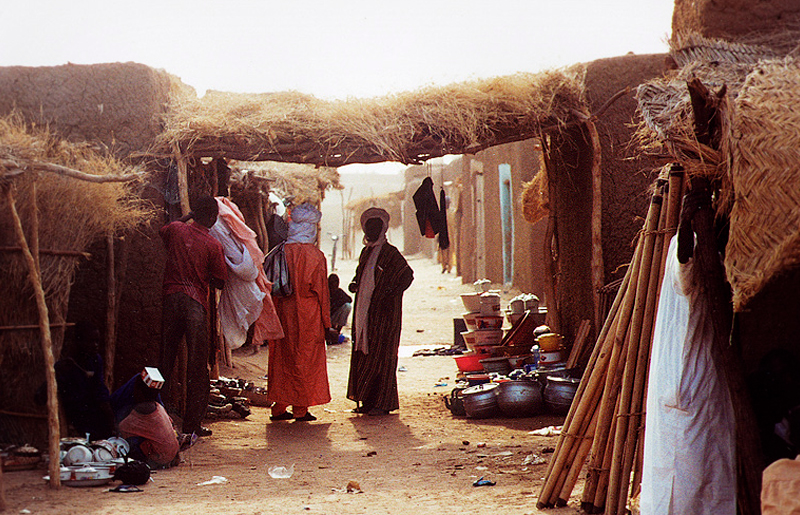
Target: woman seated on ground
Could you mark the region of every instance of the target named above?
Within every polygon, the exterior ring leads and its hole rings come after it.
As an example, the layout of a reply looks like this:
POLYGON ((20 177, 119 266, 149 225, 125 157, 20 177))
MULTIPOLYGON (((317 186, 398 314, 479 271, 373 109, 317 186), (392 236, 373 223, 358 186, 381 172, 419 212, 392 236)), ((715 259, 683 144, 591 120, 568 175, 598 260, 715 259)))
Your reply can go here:
POLYGON ((134 394, 135 404, 132 410, 119 424, 119 430, 122 437, 129 441, 131 449, 128 455, 132 458, 146 462, 151 468, 160 468, 173 466, 179 464, 179 455, 180 445, 171 419, 164 408, 157 400, 159 393, 159 389, 149 387, 140 377, 134 384, 134 394))

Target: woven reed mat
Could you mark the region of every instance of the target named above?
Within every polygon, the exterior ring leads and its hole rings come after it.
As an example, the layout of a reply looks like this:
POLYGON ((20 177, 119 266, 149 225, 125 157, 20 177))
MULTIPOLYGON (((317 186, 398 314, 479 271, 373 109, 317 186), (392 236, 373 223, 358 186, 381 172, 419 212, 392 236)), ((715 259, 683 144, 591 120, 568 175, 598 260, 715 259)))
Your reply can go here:
POLYGON ((741 311, 752 298, 777 274, 800 263, 800 145, 800 110, 794 108, 800 96, 800 66, 788 60, 763 64, 749 75, 735 102, 732 149, 732 178, 735 196, 730 223, 731 229, 725 263, 728 278, 733 288, 734 311, 741 311))

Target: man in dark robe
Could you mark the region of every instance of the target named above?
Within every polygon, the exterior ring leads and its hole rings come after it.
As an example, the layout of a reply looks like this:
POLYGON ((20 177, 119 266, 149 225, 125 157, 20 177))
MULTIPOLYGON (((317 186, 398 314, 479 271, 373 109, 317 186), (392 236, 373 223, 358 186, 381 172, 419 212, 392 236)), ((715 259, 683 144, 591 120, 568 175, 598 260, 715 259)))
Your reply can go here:
POLYGON ((385 415, 399 407, 396 373, 401 326, 403 293, 413 281, 413 271, 397 248, 387 242, 386 237, 390 215, 381 208, 369 208, 361 215, 361 224, 365 234, 365 246, 361 253, 355 276, 348 289, 356 295, 352 325, 352 351, 347 394, 347 398, 358 402, 355 412, 373 415, 385 415))

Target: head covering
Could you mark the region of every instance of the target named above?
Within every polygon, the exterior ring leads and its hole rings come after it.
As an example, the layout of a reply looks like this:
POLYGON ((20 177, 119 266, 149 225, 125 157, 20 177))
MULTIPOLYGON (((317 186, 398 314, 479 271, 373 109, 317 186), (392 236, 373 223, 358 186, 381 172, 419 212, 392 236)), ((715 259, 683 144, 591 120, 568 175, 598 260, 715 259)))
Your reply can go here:
POLYGON ((381 245, 386 242, 386 232, 388 232, 390 216, 386 210, 376 207, 371 207, 364 211, 361 216, 360 219, 362 230, 365 230, 365 225, 368 219, 379 218, 383 223, 380 235, 375 242, 368 242, 365 235, 364 240, 364 246, 372 246, 381 245))
POLYGON ((354 317, 356 332, 353 336, 353 349, 369 354, 369 343, 367 338, 368 314, 370 304, 375 285, 375 276, 374 271, 378 258, 383 246, 387 242, 386 238, 390 217, 389 213, 382 208, 372 207, 363 212, 360 219, 362 230, 365 229, 365 225, 368 220, 375 218, 379 219, 383 222, 381 232, 376 241, 370 242, 364 236, 364 246, 372 248, 364 266, 356 295, 358 300, 354 317))
POLYGON ((317 234, 317 225, 321 218, 321 213, 311 203, 304 203, 294 207, 291 211, 288 232, 288 237, 285 243, 315 243, 317 234))

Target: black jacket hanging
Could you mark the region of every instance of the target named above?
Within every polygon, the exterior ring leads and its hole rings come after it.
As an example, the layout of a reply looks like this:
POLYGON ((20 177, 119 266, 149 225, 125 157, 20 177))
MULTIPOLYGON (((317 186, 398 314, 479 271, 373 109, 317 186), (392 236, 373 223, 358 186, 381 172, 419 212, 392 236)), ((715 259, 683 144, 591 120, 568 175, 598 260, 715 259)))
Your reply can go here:
POLYGON ((431 238, 440 233, 443 229, 446 230, 446 223, 442 216, 442 212, 437 204, 436 197, 433 191, 433 180, 427 176, 412 197, 416 208, 416 215, 421 235, 431 238))

